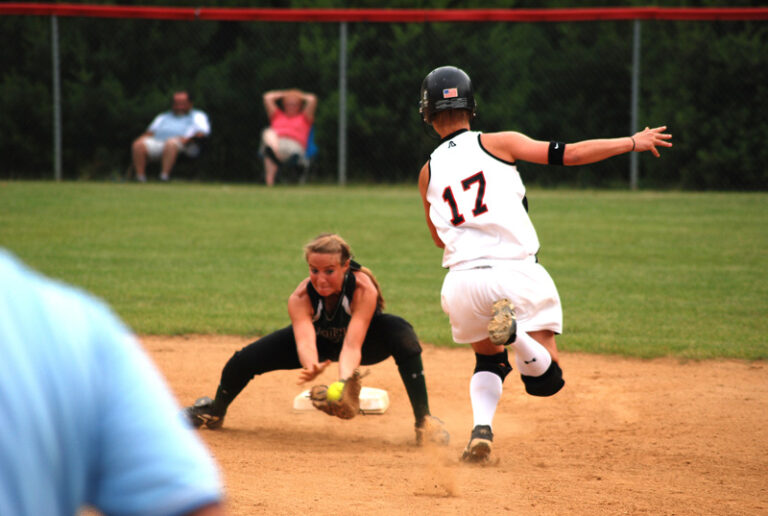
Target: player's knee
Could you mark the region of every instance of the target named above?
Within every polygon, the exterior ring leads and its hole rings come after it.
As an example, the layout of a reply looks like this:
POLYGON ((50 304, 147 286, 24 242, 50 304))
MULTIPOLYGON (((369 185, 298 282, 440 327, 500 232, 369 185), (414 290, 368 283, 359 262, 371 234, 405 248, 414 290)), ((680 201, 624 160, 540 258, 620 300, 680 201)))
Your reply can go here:
POLYGON ((170 138, 164 142, 163 147, 163 153, 171 153, 175 154, 179 151, 182 146, 181 139, 179 138, 170 138))
POLYGON ((226 363, 223 369, 223 374, 227 376, 241 376, 244 363, 243 365, 242 355, 241 351, 236 351, 230 358, 226 363))
POLYGON ((410 356, 417 355, 421 354, 422 350, 421 346, 417 337, 414 332, 410 332, 405 334, 401 336, 400 341, 401 354, 405 356, 410 356))
POLYGON ((419 340, 412 326, 405 320, 401 318, 395 318, 393 317, 391 321, 387 332, 393 347, 392 354, 395 359, 401 358, 406 358, 421 354, 422 350, 419 340))
POLYGON ((561 390, 565 383, 562 376, 562 371, 557 362, 552 361, 551 365, 543 375, 536 377, 521 375, 522 380, 525 386, 526 392, 531 395, 545 397, 554 395, 561 390))
POLYGON ((227 385, 234 383, 249 382, 255 375, 259 375, 267 371, 263 367, 259 367, 261 361, 255 360, 251 357, 247 356, 241 350, 234 353, 225 365, 222 371, 222 378, 228 379, 227 385))
POLYGON ((507 349, 494 355, 482 355, 475 352, 476 360, 476 366, 474 372, 486 371, 498 375, 503 382, 508 374, 512 371, 512 367, 509 361, 507 349))

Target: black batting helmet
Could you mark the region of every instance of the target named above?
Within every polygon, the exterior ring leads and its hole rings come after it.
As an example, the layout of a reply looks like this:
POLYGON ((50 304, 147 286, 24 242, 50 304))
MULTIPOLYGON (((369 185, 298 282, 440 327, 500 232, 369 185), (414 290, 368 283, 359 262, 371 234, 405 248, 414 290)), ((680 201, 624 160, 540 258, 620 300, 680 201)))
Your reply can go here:
POLYGON ((462 70, 453 66, 443 66, 433 70, 424 78, 421 88, 420 113, 425 122, 429 122, 436 112, 452 109, 465 109, 471 112, 471 118, 475 117, 476 105, 472 83, 470 77, 462 70))

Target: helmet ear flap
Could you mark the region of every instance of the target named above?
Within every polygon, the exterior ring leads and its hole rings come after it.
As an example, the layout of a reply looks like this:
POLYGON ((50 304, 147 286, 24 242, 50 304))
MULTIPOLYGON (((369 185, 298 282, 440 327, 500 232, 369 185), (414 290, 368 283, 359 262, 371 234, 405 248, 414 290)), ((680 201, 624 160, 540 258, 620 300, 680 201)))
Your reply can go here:
POLYGON ((422 83, 421 92, 421 96, 419 104, 419 113, 421 117, 423 122, 429 124, 431 119, 429 96, 427 81, 428 76, 422 83))

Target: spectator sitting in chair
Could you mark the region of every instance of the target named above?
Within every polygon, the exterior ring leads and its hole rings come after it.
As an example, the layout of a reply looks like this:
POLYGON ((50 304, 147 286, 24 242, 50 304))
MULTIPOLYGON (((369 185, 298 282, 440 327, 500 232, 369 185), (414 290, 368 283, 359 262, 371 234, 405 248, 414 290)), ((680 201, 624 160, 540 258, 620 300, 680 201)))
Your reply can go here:
POLYGON ((317 98, 314 94, 295 89, 266 92, 263 96, 264 103, 267 115, 270 121, 270 127, 263 131, 260 150, 264 157, 265 179, 267 186, 273 186, 279 166, 291 159, 301 160, 305 155, 309 136, 314 120, 317 98))
POLYGON ((193 109, 189 94, 185 91, 178 91, 173 94, 172 110, 157 115, 146 131, 133 142, 132 149, 133 166, 136 173, 136 179, 141 182, 146 182, 146 165, 148 161, 161 161, 161 169, 160 180, 169 181, 171 171, 180 152, 191 158, 197 157, 201 150, 195 139, 207 137, 210 133, 210 125, 208 117, 203 111, 193 109))

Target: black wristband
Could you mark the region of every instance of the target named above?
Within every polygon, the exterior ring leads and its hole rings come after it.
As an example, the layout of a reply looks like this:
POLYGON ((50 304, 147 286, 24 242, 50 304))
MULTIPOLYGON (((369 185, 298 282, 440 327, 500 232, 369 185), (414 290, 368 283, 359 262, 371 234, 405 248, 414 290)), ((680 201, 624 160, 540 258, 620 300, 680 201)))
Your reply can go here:
POLYGON ((563 165, 563 159, 564 153, 565 143, 561 142, 556 142, 552 141, 549 145, 548 156, 548 163, 554 165, 563 165))

